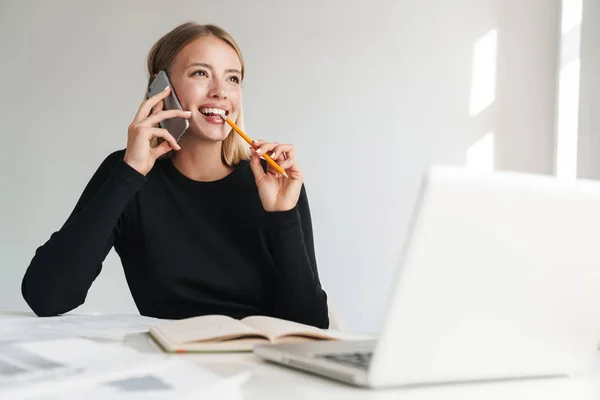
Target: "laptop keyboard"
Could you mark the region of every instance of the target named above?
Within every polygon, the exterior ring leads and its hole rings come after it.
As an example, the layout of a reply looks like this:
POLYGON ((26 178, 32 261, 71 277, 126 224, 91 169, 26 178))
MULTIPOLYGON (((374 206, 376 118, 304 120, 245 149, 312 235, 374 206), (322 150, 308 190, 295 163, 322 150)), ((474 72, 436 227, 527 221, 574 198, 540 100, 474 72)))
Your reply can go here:
POLYGON ((372 352, 354 352, 352 353, 347 353, 325 354, 316 355, 317 358, 322 358, 331 361, 356 367, 363 369, 367 369, 371 361, 372 356, 372 352))

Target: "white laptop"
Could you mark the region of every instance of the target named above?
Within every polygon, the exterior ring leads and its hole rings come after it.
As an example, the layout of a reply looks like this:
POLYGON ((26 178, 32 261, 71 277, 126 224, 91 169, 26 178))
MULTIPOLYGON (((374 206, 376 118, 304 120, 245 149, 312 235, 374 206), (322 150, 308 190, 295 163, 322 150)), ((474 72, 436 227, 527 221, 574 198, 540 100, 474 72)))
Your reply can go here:
POLYGON ((572 375, 586 372, 595 361, 600 337, 600 181, 562 181, 553 177, 506 172, 484 173, 457 167, 436 166, 429 170, 425 177, 395 279, 385 321, 377 341, 362 342, 342 341, 326 341, 257 346, 253 352, 260 357, 278 363, 360 386, 376 387, 421 385, 435 383, 572 375))

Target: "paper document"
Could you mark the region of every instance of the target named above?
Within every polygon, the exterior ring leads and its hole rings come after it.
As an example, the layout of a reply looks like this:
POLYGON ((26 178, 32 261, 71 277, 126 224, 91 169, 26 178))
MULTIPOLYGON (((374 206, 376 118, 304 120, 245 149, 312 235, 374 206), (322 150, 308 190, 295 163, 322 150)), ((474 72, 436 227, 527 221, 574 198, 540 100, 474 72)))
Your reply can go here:
MULTIPOLYGON (((92 400, 123 400, 182 399, 225 398, 229 400, 242 399, 241 386, 250 377, 249 373, 243 373, 232 377, 224 378, 182 359, 172 358, 146 372, 137 374, 129 373, 127 377, 122 377, 99 384, 68 391, 69 398, 92 400)), ((65 393, 54 393, 35 397, 31 399, 42 400, 61 400, 65 399, 65 393)))
POLYGON ((23 399, 58 395, 67 391, 72 399, 71 392, 83 391, 95 386, 112 382, 105 390, 113 392, 124 391, 128 393, 137 388, 139 393, 151 389, 156 392, 163 382, 162 389, 174 388, 176 384, 181 386, 186 379, 189 385, 201 382, 214 382, 218 380, 217 376, 182 359, 171 359, 161 354, 142 354, 123 346, 115 344, 97 343, 87 339, 73 338, 69 339, 47 340, 37 342, 0 344, 0 399, 23 399), (155 375, 162 371, 171 371, 171 375, 178 374, 177 378, 166 375, 162 377, 155 375))
POLYGON ((121 340, 125 335, 133 333, 146 332, 153 326, 166 320, 137 315, 121 314, 109 314, 107 315, 68 315, 53 317, 5 318, 0 320, 0 343, 31 341, 69 337, 80 337, 96 339, 108 339, 121 340))

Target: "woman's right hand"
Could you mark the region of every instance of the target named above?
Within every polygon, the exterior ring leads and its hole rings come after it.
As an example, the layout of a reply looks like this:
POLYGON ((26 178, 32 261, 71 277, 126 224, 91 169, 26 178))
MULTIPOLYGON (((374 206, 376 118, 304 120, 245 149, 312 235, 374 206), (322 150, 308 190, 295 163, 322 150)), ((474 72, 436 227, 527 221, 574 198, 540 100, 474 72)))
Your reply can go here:
POLYGON ((163 101, 168 95, 171 89, 167 89, 151 97, 142 103, 133 121, 130 125, 128 131, 128 135, 127 146, 124 158, 125 162, 140 173, 146 175, 152 168, 156 160, 161 156, 172 150, 180 150, 181 148, 177 143, 173 136, 165 129, 157 127, 158 123, 166 119, 177 117, 186 118, 190 118, 191 111, 171 110, 163 111, 163 101), (155 147, 151 147, 151 140, 156 137, 164 140, 161 144, 155 147))

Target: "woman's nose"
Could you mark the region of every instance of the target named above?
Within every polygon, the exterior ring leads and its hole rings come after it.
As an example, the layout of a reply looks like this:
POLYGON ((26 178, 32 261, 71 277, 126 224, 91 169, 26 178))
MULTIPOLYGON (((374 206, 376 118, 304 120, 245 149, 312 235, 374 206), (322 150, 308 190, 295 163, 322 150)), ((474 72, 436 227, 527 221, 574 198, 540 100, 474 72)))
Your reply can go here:
POLYGON ((216 82, 212 85, 209 95, 211 97, 223 99, 227 97, 227 92, 223 84, 216 82))

